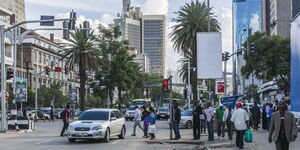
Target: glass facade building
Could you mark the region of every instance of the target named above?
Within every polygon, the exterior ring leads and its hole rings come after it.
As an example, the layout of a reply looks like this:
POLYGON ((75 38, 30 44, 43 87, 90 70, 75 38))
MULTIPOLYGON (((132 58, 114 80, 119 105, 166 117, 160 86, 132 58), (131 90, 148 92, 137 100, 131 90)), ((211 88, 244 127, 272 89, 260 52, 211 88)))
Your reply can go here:
MULTIPOLYGON (((242 48, 242 45, 244 41, 246 41, 247 37, 253 33, 257 31, 261 31, 262 29, 261 24, 262 20, 261 9, 261 0, 233 0, 233 4, 234 24, 234 47, 235 51, 237 51, 242 48)), ((250 77, 250 80, 245 80, 242 76, 240 71, 242 66, 245 65, 245 61, 242 55, 241 55, 237 57, 237 75, 238 93, 243 94, 245 91, 245 87, 246 87, 254 83, 255 84, 260 84, 258 80, 254 79, 256 77, 250 77)))

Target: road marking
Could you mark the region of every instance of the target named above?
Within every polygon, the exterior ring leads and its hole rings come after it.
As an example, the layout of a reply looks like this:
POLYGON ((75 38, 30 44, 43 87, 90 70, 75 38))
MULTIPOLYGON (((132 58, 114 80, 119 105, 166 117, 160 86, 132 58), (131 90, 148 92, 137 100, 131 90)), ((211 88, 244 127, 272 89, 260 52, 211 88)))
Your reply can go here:
POLYGON ((42 141, 35 143, 36 145, 43 144, 54 140, 44 140, 46 141, 42 141))
POLYGON ((112 144, 116 144, 120 142, 120 140, 117 140, 111 143, 112 144))

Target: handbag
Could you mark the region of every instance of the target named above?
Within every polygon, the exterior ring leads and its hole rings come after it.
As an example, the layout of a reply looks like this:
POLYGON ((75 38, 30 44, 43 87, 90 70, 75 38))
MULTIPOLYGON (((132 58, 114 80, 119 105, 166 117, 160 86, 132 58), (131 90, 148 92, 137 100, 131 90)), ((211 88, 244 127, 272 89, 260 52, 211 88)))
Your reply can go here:
POLYGON ((244 141, 248 143, 251 143, 253 141, 253 137, 251 129, 247 129, 245 133, 244 141))
POLYGON ((151 124, 153 125, 149 124, 148 129, 148 133, 150 134, 154 134, 156 130, 156 128, 155 124, 151 124))

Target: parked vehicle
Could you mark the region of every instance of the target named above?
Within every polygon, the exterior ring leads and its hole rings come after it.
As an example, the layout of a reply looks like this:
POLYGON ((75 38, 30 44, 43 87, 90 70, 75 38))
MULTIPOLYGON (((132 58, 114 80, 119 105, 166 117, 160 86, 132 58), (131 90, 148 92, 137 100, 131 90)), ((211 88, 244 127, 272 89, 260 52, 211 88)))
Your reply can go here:
POLYGON ((151 99, 135 99, 131 101, 131 105, 134 106, 136 105, 141 108, 142 106, 149 107, 151 106, 151 99))
POLYGON ((67 130, 67 135, 69 142, 74 142, 78 139, 104 139, 105 142, 109 142, 111 136, 118 136, 120 140, 121 139, 124 139, 126 134, 125 119, 117 109, 91 109, 86 111, 81 114, 77 121, 72 122, 69 126, 67 130))
POLYGON ((36 121, 39 120, 45 120, 43 121, 48 120, 50 121, 50 115, 43 112, 44 111, 38 110, 37 109, 37 114, 36 116, 35 110, 30 110, 32 111, 27 111, 27 116, 30 116, 30 118, 34 118, 36 121))
POLYGON ((157 119, 159 120, 163 118, 164 119, 168 119, 170 115, 169 114, 169 107, 162 107, 160 108, 159 109, 157 115, 157 119))
POLYGON ((126 121, 131 120, 131 122, 134 118, 135 108, 134 106, 130 106, 127 110, 125 114, 125 117, 126 121))
POLYGON ((192 112, 194 111, 190 110, 186 110, 181 113, 181 117, 180 126, 182 126, 188 129, 192 128, 193 126, 193 119, 192 112))

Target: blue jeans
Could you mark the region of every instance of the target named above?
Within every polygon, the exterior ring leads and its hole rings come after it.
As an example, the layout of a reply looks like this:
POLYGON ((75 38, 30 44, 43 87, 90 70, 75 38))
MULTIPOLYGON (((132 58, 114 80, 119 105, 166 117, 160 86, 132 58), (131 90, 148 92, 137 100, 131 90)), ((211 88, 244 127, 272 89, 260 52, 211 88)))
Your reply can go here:
POLYGON ((175 138, 178 138, 176 139, 181 138, 180 132, 179 129, 179 124, 175 122, 171 123, 173 124, 173 129, 175 134, 175 138))
POLYGON ((267 126, 267 130, 269 130, 270 125, 271 117, 268 117, 266 122, 267 126))
POLYGON ((202 133, 206 133, 206 120, 200 120, 200 132, 202 133))
POLYGON ((213 120, 211 121, 207 121, 207 125, 208 135, 208 140, 210 141, 214 141, 214 137, 213 124, 213 120))

